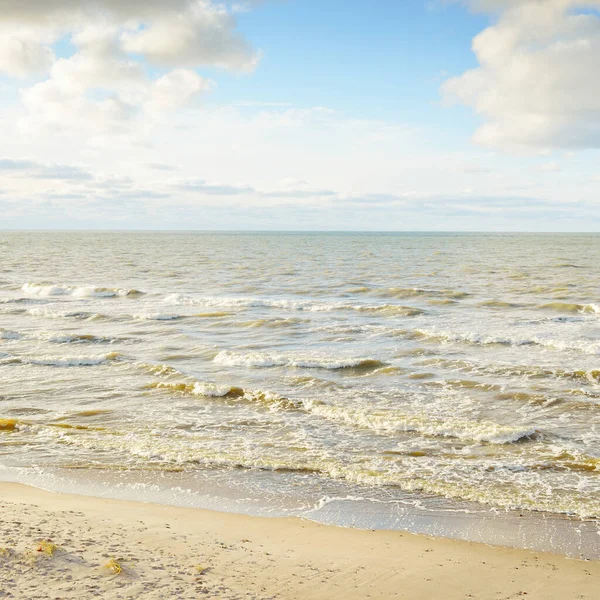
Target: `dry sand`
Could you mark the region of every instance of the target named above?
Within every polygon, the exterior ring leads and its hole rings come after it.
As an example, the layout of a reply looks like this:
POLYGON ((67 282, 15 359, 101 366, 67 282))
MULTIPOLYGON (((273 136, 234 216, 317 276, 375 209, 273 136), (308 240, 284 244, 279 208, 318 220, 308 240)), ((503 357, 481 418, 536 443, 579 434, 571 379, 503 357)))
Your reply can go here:
POLYGON ((15 484, 0 484, 0 598, 36 600, 49 599, 150 599, 243 598, 322 599, 385 598, 431 599, 514 599, 559 600, 600 598, 600 562, 586 562, 544 553, 489 547, 484 545, 431 538, 399 532, 371 532, 324 526, 296 519, 267 519, 147 504, 54 494, 15 484), (51 557, 37 550, 40 541, 49 539, 60 548, 51 557), (105 565, 113 558, 122 564, 123 573, 114 575, 105 565))

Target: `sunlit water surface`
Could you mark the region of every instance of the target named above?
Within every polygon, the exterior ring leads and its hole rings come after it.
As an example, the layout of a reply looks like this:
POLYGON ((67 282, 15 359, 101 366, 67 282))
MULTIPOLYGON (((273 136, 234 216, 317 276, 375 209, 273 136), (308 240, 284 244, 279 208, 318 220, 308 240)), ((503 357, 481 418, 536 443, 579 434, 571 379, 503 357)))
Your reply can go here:
POLYGON ((372 528, 396 528, 600 558, 600 237, 592 235, 400 234, 2 233, 0 240, 0 477, 51 489, 269 515, 300 515, 325 522, 372 528))

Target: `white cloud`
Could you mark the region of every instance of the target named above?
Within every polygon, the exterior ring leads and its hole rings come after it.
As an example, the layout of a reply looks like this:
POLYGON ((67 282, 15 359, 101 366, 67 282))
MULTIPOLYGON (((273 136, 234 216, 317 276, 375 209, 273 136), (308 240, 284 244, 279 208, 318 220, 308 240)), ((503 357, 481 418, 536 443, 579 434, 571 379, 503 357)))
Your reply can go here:
POLYGON ((600 0, 474 0, 469 3, 478 9, 501 10, 497 22, 475 37, 472 47, 481 66, 447 81, 442 88, 445 97, 473 107, 485 120, 473 139, 478 143, 490 146, 544 148, 575 148, 600 147, 600 16, 591 9, 600 8, 600 0))
POLYGON ((555 161, 551 161, 542 165, 540 168, 541 171, 546 172, 559 172, 562 170, 559 164, 555 161))
POLYGON ((121 39, 123 49, 128 52, 140 54, 154 64, 166 66, 214 66, 245 71, 252 70, 256 65, 258 57, 246 40, 235 31, 235 20, 224 7, 212 6, 207 2, 191 2, 188 10, 164 15, 147 27, 124 32, 121 39))
POLYGON ((94 176, 86 170, 76 166, 56 164, 47 164, 28 159, 20 159, 0 158, 0 174, 9 174, 29 178, 47 180, 60 180, 72 182, 90 181, 94 179, 94 176))
POLYGON ((151 88, 148 99, 144 105, 144 109, 151 114, 161 113, 167 111, 172 111, 187 105, 195 96, 201 92, 212 90, 213 84, 210 80, 205 80, 193 71, 184 69, 177 69, 158 79, 151 88))
POLYGON ((54 53, 50 48, 39 43, 33 40, 27 39, 13 35, 6 34, 0 36, 0 71, 17 78, 24 78, 30 75, 35 74, 42 73, 48 70, 54 61, 54 53))
POLYGON ((257 63, 259 55, 237 31, 235 17, 225 7, 208 0, 93 0, 86 2, 76 0, 0 0, 0 72, 16 77, 48 74, 46 79, 20 91, 27 113, 20 126, 27 133, 39 131, 74 131, 88 137, 131 132, 142 121, 154 120, 162 114, 193 103, 197 96, 212 89, 213 83, 200 77, 194 69, 205 66, 235 70, 250 71, 257 63), (67 37, 76 50, 71 56, 55 59, 53 48, 55 43, 67 37))
POLYGON ((53 80, 49 80, 22 91, 22 100, 29 113, 27 117, 21 120, 19 124, 21 131, 28 133, 37 133, 41 131, 76 131, 81 134, 90 136, 101 135, 108 133, 127 133, 128 122, 134 117, 135 109, 117 96, 101 100, 91 100, 83 93, 74 93, 63 88, 53 80))

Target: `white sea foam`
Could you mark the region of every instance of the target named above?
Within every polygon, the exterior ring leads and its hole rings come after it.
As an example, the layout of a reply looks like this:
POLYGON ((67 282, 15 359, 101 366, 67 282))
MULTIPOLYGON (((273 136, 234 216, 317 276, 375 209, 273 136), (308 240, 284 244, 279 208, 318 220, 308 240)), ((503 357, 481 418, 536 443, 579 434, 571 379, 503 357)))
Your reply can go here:
POLYGON ((91 297, 95 297, 104 298, 133 296, 143 294, 137 290, 91 286, 75 286, 63 284, 33 283, 25 283, 20 290, 26 293, 42 297, 58 296, 91 297))
POLYGON ((10 297, 4 297, 0 299, 0 304, 43 304, 49 301, 38 298, 32 299, 34 298, 26 298, 20 297, 16 298, 10 297))
POLYGON ((118 360, 120 354, 116 353, 107 353, 107 354, 96 356, 87 356, 83 355, 73 356, 50 356, 28 357, 20 357, 20 363, 27 364, 41 366, 68 367, 91 366, 96 366, 118 360))
POLYGON ((421 309, 414 307, 392 304, 356 304, 340 301, 332 301, 324 302, 308 300, 294 300, 259 298, 227 297, 196 297, 180 294, 173 294, 165 297, 164 302, 168 304, 188 306, 200 306, 210 308, 269 308, 296 311, 319 312, 346 311, 356 311, 366 313, 376 313, 401 316, 417 316, 425 312, 421 309))
MULTIPOLYGON (((312 399, 289 399, 272 392, 245 390, 239 387, 196 381, 186 378, 186 382, 159 382, 151 384, 151 388, 189 395, 220 398, 227 397, 265 405, 272 411, 302 411, 327 420, 348 426, 369 429, 381 433, 414 432, 425 436, 455 438, 470 442, 500 445, 512 443, 528 438, 539 432, 539 428, 531 425, 520 426, 501 424, 490 421, 456 416, 457 406, 453 408, 454 416, 438 415, 440 407, 433 407, 427 412, 417 410, 411 412, 397 408, 377 409, 370 407, 353 407, 330 403, 312 399)), ((155 366, 154 372, 160 375, 160 370, 155 366)), ((169 370, 165 375, 170 376, 174 374, 169 370)))
POLYGON ((97 336, 89 334, 63 333, 48 331, 26 332, 18 332, 4 329, 0 329, 0 339, 11 340, 38 340, 58 344, 98 343, 114 343, 116 338, 97 336))
POLYGON ((596 304, 588 304, 583 307, 582 312, 585 313, 592 313, 596 314, 600 313, 600 306, 596 304))
POLYGON ((35 334, 35 338, 57 344, 83 344, 87 343, 94 344, 112 344, 118 340, 115 338, 91 335, 91 334, 74 334, 50 332, 42 332, 35 334))
POLYGON ((333 358, 321 355, 311 354, 306 354, 302 356, 295 356, 271 353, 257 353, 239 354, 229 351, 221 351, 214 359, 215 363, 228 366, 265 367, 291 367, 313 369, 337 370, 354 368, 365 369, 375 369, 385 366, 383 362, 368 358, 333 358))
POLYGON ((600 342, 581 339, 563 339, 533 335, 518 336, 501 333, 456 332, 434 329, 416 329, 415 333, 422 338, 448 343, 466 343, 482 345, 533 346, 542 346, 550 349, 574 351, 591 355, 600 355, 600 342))
POLYGON ((236 391, 235 387, 197 381, 192 383, 165 383, 161 382, 151 385, 152 388, 157 389, 161 389, 188 394, 197 396, 221 398, 231 394, 236 391))
POLYGON ((182 315, 154 312, 156 313, 144 313, 136 314, 132 315, 132 318, 138 320, 161 321, 165 321, 178 320, 182 318, 182 315))
POLYGON ((470 421, 451 417, 442 419, 422 413, 411 414, 393 410, 385 411, 355 410, 318 403, 309 403, 306 408, 313 414, 332 420, 381 432, 414 432, 429 436, 457 438, 465 441, 484 442, 501 445, 515 442, 533 436, 538 430, 534 427, 507 426, 485 421, 470 421))
POLYGON ((55 310, 45 307, 38 307, 29 309, 25 312, 30 316, 53 319, 70 319, 89 320, 89 321, 109 318, 105 315, 85 311, 71 310, 55 310))

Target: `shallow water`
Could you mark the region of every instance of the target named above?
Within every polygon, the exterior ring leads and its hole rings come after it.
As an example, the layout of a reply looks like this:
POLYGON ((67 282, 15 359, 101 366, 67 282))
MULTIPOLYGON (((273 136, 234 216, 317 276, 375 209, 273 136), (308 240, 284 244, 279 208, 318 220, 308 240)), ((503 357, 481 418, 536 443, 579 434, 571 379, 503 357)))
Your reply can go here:
POLYGON ((600 237, 592 235, 406 234, 3 233, 0 243, 0 477, 48 487, 204 506, 264 514, 300 514, 326 521, 370 527, 396 527, 600 557, 598 525, 600 514, 600 237))

